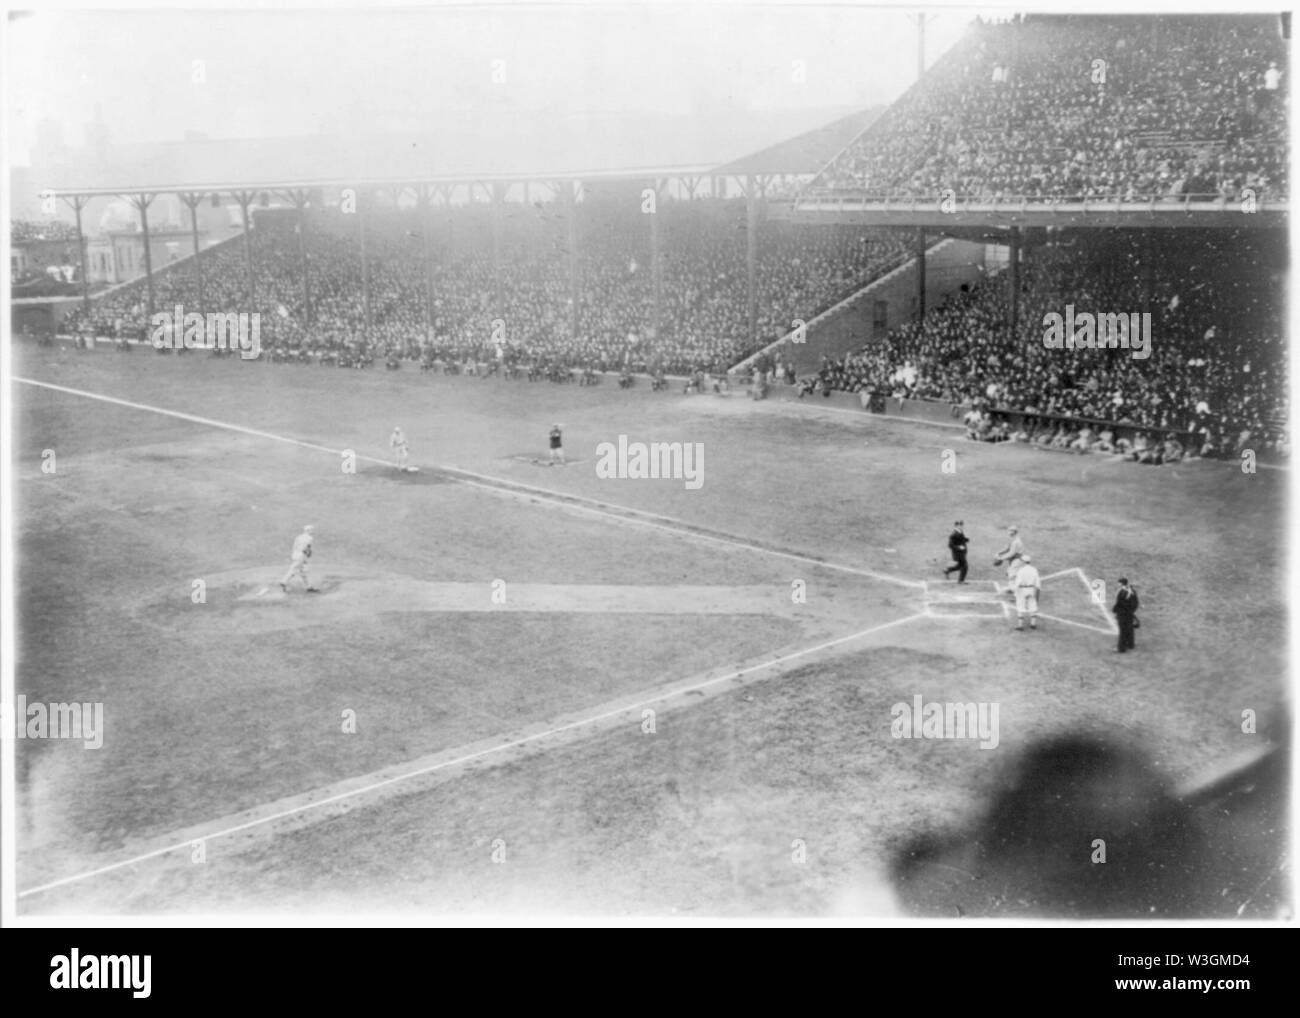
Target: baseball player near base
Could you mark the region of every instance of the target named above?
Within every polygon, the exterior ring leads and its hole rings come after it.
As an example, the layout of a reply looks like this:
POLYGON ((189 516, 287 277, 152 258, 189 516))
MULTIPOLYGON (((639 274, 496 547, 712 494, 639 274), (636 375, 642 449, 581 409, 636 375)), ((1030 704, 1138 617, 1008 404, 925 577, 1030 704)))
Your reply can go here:
POLYGON ((1008 527, 1008 546, 997 553, 993 564, 997 566, 1005 564, 1007 568, 1007 575, 1009 580, 1014 580, 1025 554, 1024 546, 1019 536, 1018 527, 1014 526, 1008 527))
POLYGON ((390 446, 393 452, 395 466, 399 471, 406 472, 409 451, 407 441, 399 425, 395 427, 390 438, 390 446))
POLYGON ((968 570, 967 555, 969 540, 964 533, 964 522, 958 519, 948 540, 948 546, 954 564, 943 571, 946 578, 954 571, 958 572, 958 583, 965 584, 968 570))
POLYGON ((1019 559, 1019 567, 1013 580, 1017 614, 1017 631, 1024 631, 1025 616, 1029 615, 1029 628, 1036 630, 1038 619, 1038 597, 1041 591, 1041 580, 1039 572, 1028 555, 1022 555, 1019 559))
POLYGON ((561 466, 565 464, 565 456, 562 444, 562 430, 560 423, 554 423, 549 433, 549 454, 551 466, 558 462, 561 466))
POLYGON ((296 577, 301 579, 308 592, 318 592, 318 588, 311 585, 306 572, 307 563, 312 554, 314 526, 306 525, 303 530, 294 540, 291 552, 291 566, 280 582, 281 590, 287 593, 289 583, 296 577))

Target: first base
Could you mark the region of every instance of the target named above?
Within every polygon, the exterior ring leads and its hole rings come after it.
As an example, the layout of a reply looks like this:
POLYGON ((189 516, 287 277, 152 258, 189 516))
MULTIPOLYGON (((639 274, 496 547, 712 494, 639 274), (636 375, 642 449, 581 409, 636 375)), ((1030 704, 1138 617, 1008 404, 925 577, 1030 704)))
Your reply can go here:
POLYGON ((409 466, 406 468, 406 472, 413 473, 418 473, 420 468, 413 466, 409 466))

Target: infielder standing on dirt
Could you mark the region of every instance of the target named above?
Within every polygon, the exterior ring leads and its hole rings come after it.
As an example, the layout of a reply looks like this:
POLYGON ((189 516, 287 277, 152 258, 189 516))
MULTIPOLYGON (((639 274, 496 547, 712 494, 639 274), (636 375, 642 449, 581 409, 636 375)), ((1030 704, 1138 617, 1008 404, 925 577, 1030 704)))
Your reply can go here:
POLYGON ((308 592, 318 592, 318 588, 310 585, 306 570, 307 561, 312 555, 314 525, 305 525, 303 531, 294 540, 291 552, 291 567, 280 582, 281 590, 287 593, 289 582, 295 577, 300 577, 308 592))
POLYGON ((995 566, 1006 564, 1008 579, 1013 581, 1024 557, 1024 548, 1018 533, 1018 527, 1013 525, 1008 528, 1009 545, 997 553, 994 562, 995 566))
POLYGON ((1023 631, 1026 613, 1030 618, 1029 628, 1037 630, 1038 612, 1038 597, 1041 590, 1041 579, 1037 568, 1031 564, 1031 556, 1021 555, 1019 561, 1019 567, 1014 578, 1015 595, 1017 612, 1017 631, 1023 631))
POLYGON ((565 455, 562 446, 562 433, 560 424, 555 423, 549 433, 549 447, 550 463, 553 465, 557 462, 563 466, 565 462, 565 455))
POLYGON ((403 472, 407 469, 408 449, 407 441, 399 425, 395 427, 390 439, 390 446, 393 451, 395 465, 398 470, 403 472))

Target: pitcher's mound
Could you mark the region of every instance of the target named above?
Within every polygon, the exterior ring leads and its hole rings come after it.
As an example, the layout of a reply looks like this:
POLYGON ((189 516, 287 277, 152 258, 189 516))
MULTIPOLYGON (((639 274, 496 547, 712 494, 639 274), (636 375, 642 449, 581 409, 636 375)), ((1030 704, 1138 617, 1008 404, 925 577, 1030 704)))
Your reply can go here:
POLYGON ((243 587, 235 600, 242 602, 280 602, 300 598, 317 598, 340 589, 343 585, 343 579, 330 577, 312 581, 317 591, 309 592, 298 583, 290 585, 287 592, 282 590, 278 581, 263 582, 243 587))

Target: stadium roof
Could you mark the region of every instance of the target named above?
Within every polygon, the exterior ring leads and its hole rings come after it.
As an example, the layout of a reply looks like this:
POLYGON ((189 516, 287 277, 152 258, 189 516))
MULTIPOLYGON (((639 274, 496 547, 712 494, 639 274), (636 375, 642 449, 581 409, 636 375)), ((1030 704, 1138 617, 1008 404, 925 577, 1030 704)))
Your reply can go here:
POLYGON ((629 177, 747 173, 814 172, 812 152, 822 152, 821 139, 837 138, 849 128, 843 109, 736 111, 694 115, 614 114, 475 113, 428 135, 384 134, 353 138, 325 134, 273 139, 194 139, 165 143, 115 146, 104 164, 81 158, 61 169, 32 168, 32 183, 65 194, 262 189, 342 184, 366 184, 629 177), (794 135, 789 148, 777 143, 794 135), (741 157, 757 152, 753 164, 741 157))
POLYGON ((883 113, 885 107, 873 107, 858 111, 742 158, 714 168, 711 172, 724 176, 816 174, 883 113))

